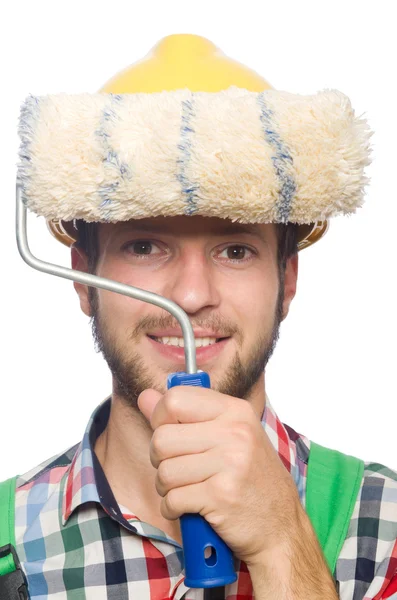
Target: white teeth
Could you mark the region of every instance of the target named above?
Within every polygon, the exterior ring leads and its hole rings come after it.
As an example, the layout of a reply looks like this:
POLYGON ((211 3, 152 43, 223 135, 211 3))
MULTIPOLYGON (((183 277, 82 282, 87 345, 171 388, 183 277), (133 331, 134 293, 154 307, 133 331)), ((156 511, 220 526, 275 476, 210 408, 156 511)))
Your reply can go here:
POLYGON ((195 338, 195 342, 196 348, 210 346, 208 345, 212 345, 216 343, 216 338, 205 337, 203 338, 195 338))
MULTIPOLYGON (((184 337, 162 337, 160 338, 154 338, 159 342, 168 345, 184 347, 184 337)), ((196 348, 204 347, 216 343, 216 338, 208 337, 202 338, 195 338, 195 344, 196 348)))
POLYGON ((204 347, 210 345, 211 345, 216 342, 216 338, 213 338, 206 337, 202 338, 199 338, 195 339, 196 347, 196 348, 200 347, 204 347))

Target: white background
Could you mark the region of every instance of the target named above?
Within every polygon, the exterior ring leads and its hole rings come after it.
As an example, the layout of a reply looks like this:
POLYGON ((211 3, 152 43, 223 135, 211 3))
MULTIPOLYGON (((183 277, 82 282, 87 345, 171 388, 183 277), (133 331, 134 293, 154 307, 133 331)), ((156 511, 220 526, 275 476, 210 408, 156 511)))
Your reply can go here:
MULTIPOLYGON (((0 240, 2 264, 1 301, 1 433, 0 480, 25 471, 80 440, 93 408, 110 392, 110 377, 103 359, 94 352, 88 320, 80 311, 72 283, 36 272, 23 263, 17 252, 14 233, 14 192, 18 145, 17 127, 20 105, 28 94, 96 92, 112 75, 144 56, 162 37, 174 33, 194 33, 206 36, 230 56, 258 71, 276 88, 306 95, 325 88, 337 88, 349 96, 358 115, 365 113, 373 130, 373 163, 368 172, 372 179, 364 208, 354 217, 336 219, 323 241, 301 253, 298 293, 282 329, 278 347, 268 369, 267 388, 272 403, 282 420, 317 442, 397 469, 396 432, 397 409, 396 372, 396 218, 396 64, 395 1, 269 2, 200 2, 174 1, 50 2, 24 0, 2 8, 1 58, 1 153, 2 233, 0 240)), ((69 265, 69 251, 50 236, 41 218, 29 218, 30 247, 43 259, 69 265)))

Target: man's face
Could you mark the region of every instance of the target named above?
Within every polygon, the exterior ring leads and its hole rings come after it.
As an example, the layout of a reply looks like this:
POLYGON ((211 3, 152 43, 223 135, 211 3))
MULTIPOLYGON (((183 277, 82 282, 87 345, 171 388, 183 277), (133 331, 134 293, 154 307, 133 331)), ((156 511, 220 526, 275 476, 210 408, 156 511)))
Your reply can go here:
MULTIPOLYGON (((195 334, 198 368, 208 372, 214 389, 247 400, 257 385, 263 387, 263 371, 277 341, 280 322, 286 315, 296 287, 297 259, 288 261, 284 285, 280 283, 277 261, 277 241, 275 225, 240 225, 224 219, 197 217, 159 217, 114 224, 99 224, 99 258, 95 274, 158 294, 175 302, 189 315, 195 334)), ((149 387, 165 392, 168 373, 185 370, 182 331, 176 319, 161 308, 114 293, 95 289, 89 295, 86 286, 75 284, 84 312, 93 317, 93 328, 98 348, 102 351, 113 375, 115 390, 128 404, 135 407, 138 394, 149 387)), ((73 250, 73 268, 87 270, 87 259, 81 251, 73 250)))

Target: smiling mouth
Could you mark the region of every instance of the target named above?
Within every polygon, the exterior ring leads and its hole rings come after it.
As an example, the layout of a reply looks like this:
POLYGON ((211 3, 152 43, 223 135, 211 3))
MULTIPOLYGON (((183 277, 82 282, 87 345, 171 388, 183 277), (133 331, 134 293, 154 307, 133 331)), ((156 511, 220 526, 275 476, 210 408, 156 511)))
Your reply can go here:
MULTIPOLYGON (((148 335, 149 338, 161 344, 176 347, 180 347, 184 348, 184 337, 157 337, 150 335, 148 335)), ((201 337, 199 338, 195 338, 195 344, 196 348, 207 347, 228 339, 227 337, 220 338, 208 337, 201 337)))

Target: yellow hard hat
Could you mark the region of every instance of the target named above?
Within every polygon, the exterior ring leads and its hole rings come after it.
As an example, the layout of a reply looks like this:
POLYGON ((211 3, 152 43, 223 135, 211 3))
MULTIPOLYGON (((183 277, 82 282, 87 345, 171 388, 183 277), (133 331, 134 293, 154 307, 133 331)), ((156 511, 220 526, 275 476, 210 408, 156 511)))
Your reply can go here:
MULTIPOLYGON (((188 89, 193 92, 218 92, 234 86, 255 92, 273 88, 267 81, 251 69, 228 57, 210 41, 202 36, 189 34, 176 34, 162 38, 144 58, 130 66, 109 80, 98 92, 103 93, 121 94, 150 93, 188 89)), ((299 250, 311 245, 323 236, 328 228, 328 222, 324 220, 311 224, 299 225, 298 236, 298 246, 299 250)), ((76 240, 73 222, 58 220, 49 220, 48 225, 52 234, 60 241, 69 246, 76 240)))

